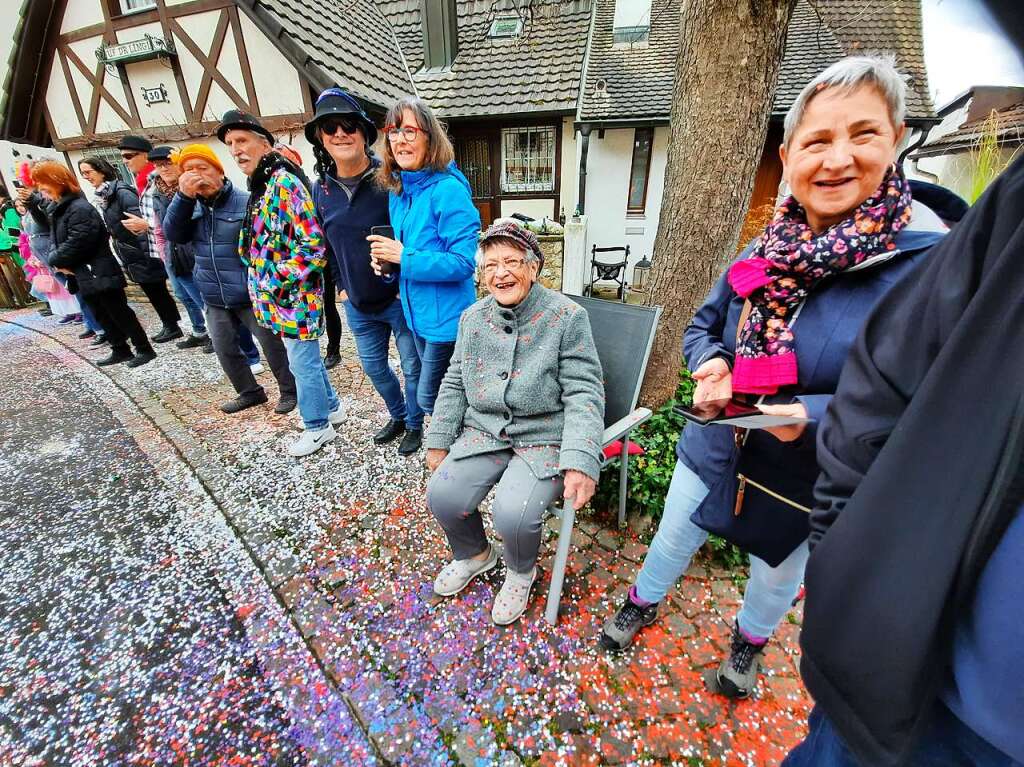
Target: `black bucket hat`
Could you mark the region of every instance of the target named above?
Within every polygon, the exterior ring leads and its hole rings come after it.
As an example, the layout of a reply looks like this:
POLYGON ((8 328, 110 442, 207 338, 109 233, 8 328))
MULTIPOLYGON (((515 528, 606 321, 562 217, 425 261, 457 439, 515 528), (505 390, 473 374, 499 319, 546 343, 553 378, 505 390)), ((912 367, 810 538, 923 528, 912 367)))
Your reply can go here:
POLYGON ((314 116, 305 126, 305 135, 310 144, 317 144, 321 142, 317 132, 317 125, 320 120, 329 116, 352 116, 363 126, 367 146, 374 144, 377 139, 377 130, 375 125, 355 99, 342 89, 338 88, 329 88, 321 93, 316 102, 314 116))
POLYGON ((234 109, 225 112, 217 131, 217 137, 223 144, 227 132, 234 129, 247 130, 262 135, 273 145, 277 141, 272 133, 260 123, 256 117, 246 112, 234 109))

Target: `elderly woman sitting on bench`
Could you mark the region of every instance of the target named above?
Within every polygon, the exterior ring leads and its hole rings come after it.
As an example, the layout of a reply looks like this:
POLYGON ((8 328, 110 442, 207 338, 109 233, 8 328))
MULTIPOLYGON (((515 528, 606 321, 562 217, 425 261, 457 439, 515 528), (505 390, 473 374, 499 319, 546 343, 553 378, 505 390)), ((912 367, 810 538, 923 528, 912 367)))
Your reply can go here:
POLYGON ((455 558, 435 578, 434 591, 447 597, 462 591, 474 577, 495 567, 498 551, 489 543, 478 507, 492 487, 496 487, 492 508, 494 525, 503 542, 507 574, 492 608, 492 620, 499 625, 511 624, 525 612, 535 578, 543 511, 559 497, 572 498, 576 510, 592 497, 599 474, 604 407, 602 372, 586 311, 570 299, 537 283, 543 258, 536 236, 514 223, 504 219, 491 226, 483 236, 477 258, 489 295, 468 308, 461 317, 454 353, 442 383, 426 438, 427 465, 433 472, 427 493, 428 506, 447 536, 455 558))

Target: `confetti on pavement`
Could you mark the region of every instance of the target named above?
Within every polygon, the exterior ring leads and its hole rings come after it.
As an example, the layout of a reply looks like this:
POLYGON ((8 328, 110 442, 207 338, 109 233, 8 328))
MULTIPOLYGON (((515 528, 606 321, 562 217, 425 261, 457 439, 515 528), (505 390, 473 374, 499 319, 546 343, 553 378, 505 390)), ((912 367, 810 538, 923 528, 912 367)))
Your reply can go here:
MULTIPOLYGON (((490 602, 503 576, 502 568, 476 580, 461 596, 440 600, 429 585, 449 554, 424 504, 425 471, 420 457, 400 459, 393 445, 374 446, 369 437, 388 417, 345 336, 343 364, 330 373, 350 413, 335 442, 301 462, 283 455, 284 447, 299 434, 294 416, 275 416, 276 386, 271 374, 260 375, 271 403, 228 418, 216 406, 233 395, 211 355, 160 347, 158 361, 138 369, 108 369, 114 381, 146 415, 134 436, 139 445, 168 437, 185 458, 165 456, 167 469, 197 497, 215 499, 217 505, 191 533, 190 509, 170 498, 151 497, 148 511, 176 508, 178 547, 216 537, 223 564, 213 580, 229 581, 219 607, 210 609, 236 631, 223 661, 237 658, 238 668, 259 669, 268 698, 285 702, 276 709, 285 729, 280 742, 302 763, 344 754, 336 763, 430 765, 611 764, 774 765, 802 736, 810 703, 797 677, 799 606, 766 653, 766 673, 755 699, 734 703, 706 691, 702 677, 717 666, 728 646, 729 626, 741 594, 730 573, 697 563, 672 595, 660 621, 643 632, 634 649, 615 657, 595 646, 599 626, 620 603, 646 547, 585 517, 577 526, 558 626, 549 627, 541 617, 555 538, 549 530, 540 563, 545 572, 524 619, 505 629, 489 623, 490 602), (294 647, 298 635, 312 655, 294 647)), ((25 310, 3 316, 48 334, 63 364, 87 368, 87 387, 103 387, 106 376, 80 361, 98 356, 68 330, 25 310)), ((155 570, 139 568, 130 575, 166 611, 155 570)), ((194 722, 198 701, 165 718, 194 722)), ((174 574, 191 572, 183 555, 169 566, 174 574)), ((18 329, 16 349, 40 337, 18 329)), ((91 429, 78 437, 84 446, 96 442, 91 429)), ((137 307, 144 322, 153 317, 137 307)))

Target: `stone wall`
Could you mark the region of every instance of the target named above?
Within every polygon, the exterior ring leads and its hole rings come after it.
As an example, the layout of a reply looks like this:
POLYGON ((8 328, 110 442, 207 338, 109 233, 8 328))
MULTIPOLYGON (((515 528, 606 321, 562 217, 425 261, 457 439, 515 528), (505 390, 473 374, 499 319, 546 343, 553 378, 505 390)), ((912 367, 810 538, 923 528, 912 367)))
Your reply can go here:
POLYGON ((539 276, 539 280, 542 284, 551 289, 561 291, 562 287, 564 240, 562 235, 539 235, 538 239, 545 259, 544 267, 539 276))

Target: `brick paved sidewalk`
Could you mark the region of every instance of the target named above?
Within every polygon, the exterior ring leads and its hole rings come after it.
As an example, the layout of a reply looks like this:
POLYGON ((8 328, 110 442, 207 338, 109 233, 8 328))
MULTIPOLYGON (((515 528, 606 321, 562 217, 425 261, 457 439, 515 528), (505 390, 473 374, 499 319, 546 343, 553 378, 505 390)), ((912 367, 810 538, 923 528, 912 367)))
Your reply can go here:
MULTIPOLYGON (((382 403, 360 369, 349 335, 345 334, 342 365, 330 373, 350 413, 335 442, 302 462, 286 457, 284 447, 299 435, 296 417, 273 415, 277 387, 269 372, 259 376, 270 396, 270 404, 227 417, 217 406, 234 395, 212 355, 160 345, 158 361, 135 370, 119 366, 105 369, 177 447, 219 505, 320 663, 320 671, 296 670, 295 685, 309 691, 314 707, 317 690, 328 684, 343 696, 376 752, 366 762, 418 765, 621 764, 746 765, 775 764, 802 736, 810 703, 797 674, 800 608, 794 610, 765 654, 765 677, 755 699, 736 703, 706 692, 702 679, 727 652, 730 625, 741 594, 730 573, 696 563, 668 599, 659 622, 643 632, 635 647, 617 658, 600 651, 595 640, 601 623, 619 605, 647 546, 584 517, 575 532, 560 624, 549 627, 541 616, 556 536, 548 532, 539 563, 545 572, 526 617, 504 630, 489 623, 489 607, 504 574, 500 567, 453 599, 437 600, 429 584, 448 556, 444 540, 425 507, 422 456, 399 458, 394 445, 376 447, 369 437, 388 417, 382 403)), ((103 356, 76 338, 81 326, 60 326, 30 309, 0 316, 56 338, 89 360, 103 356)), ((258 607, 239 606, 239 614, 254 635, 283 630, 258 607)), ((158 324, 149 307, 135 307, 142 321, 154 330, 158 324)), ((279 678, 288 669, 269 669, 279 678)))

